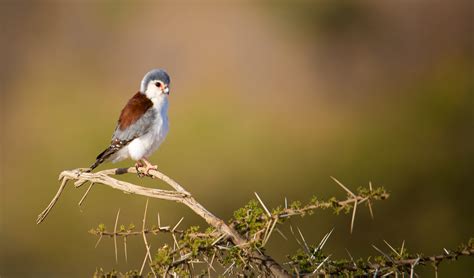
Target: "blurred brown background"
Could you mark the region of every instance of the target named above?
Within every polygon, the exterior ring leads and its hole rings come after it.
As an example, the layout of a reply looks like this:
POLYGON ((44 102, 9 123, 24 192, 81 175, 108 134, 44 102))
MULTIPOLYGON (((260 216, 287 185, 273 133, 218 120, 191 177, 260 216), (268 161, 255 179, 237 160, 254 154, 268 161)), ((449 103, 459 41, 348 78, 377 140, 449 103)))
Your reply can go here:
MULTIPOLYGON (((146 198, 126 195, 105 187, 95 186, 81 209, 76 205, 86 188, 68 188, 44 224, 35 225, 36 216, 48 203, 58 188, 57 177, 60 170, 89 166, 97 155, 108 143, 120 110, 130 96, 138 90, 140 80, 149 69, 159 67, 167 69, 173 79, 169 113, 171 128, 168 138, 152 158, 163 171, 180 182, 212 212, 226 220, 258 192, 269 206, 281 205, 284 199, 308 201, 313 194, 321 198, 346 196, 328 177, 333 174, 350 188, 368 184, 383 185, 392 193, 389 201, 375 204, 375 220, 371 221, 366 208, 359 210, 353 235, 349 234, 350 215, 336 216, 323 212, 291 222, 301 228, 308 241, 316 244, 333 226, 336 230, 327 245, 327 252, 339 257, 346 257, 346 247, 354 257, 376 255, 370 244, 384 248, 383 239, 398 247, 404 239, 410 251, 428 254, 442 253, 442 248, 454 247, 474 235, 473 198, 474 134, 473 1, 292 1, 200 2, 74 1, 43 2, 5 1, 0 2, 1 167, 0 218, 0 277, 89 277, 98 266, 122 271, 140 268, 145 250, 141 238, 129 239, 129 261, 126 265, 120 248, 119 265, 114 262, 113 240, 106 239, 94 250, 96 238, 86 232, 102 222, 112 228, 117 210, 121 208, 121 222, 140 224, 146 198)), ((184 215, 182 227, 204 223, 183 206, 161 201, 151 201, 148 221, 156 224, 156 213, 160 212, 163 224, 173 225, 184 215)), ((474 259, 465 258, 456 263, 442 264, 439 277, 471 277, 474 273, 474 259)), ((287 226, 282 229, 291 239, 285 242, 275 233, 267 250, 281 262, 297 248, 287 226)), ((132 181, 165 188, 163 184, 127 177, 132 181)), ((152 240, 152 250, 167 237, 152 240)), ((419 273, 432 276, 431 268, 419 273)), ((117 166, 131 166, 131 160, 117 166)))

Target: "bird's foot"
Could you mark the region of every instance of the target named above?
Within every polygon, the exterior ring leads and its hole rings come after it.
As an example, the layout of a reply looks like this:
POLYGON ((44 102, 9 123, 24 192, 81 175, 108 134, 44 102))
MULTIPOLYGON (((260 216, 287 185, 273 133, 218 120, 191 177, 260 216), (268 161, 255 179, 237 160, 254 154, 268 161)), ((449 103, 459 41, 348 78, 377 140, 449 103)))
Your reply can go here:
POLYGON ((151 164, 150 162, 145 159, 141 159, 143 160, 138 161, 135 165, 139 177, 149 176, 153 176, 151 175, 150 175, 149 171, 158 169, 158 166, 156 165, 151 164), (145 168, 144 171, 142 171, 138 168, 143 168, 143 167, 145 168))
POLYGON ((139 169, 144 166, 142 162, 141 161, 137 161, 135 164, 135 169, 136 167, 137 174, 139 178, 142 178, 146 175, 139 169))
POLYGON ((144 162, 145 166, 145 171, 146 175, 152 176, 149 173, 150 170, 157 170, 159 166, 151 164, 148 160, 144 159, 141 160, 144 162))
POLYGON ((147 165, 145 171, 146 174, 150 176, 153 176, 151 175, 150 175, 149 171, 152 170, 158 170, 158 166, 156 165, 147 165))

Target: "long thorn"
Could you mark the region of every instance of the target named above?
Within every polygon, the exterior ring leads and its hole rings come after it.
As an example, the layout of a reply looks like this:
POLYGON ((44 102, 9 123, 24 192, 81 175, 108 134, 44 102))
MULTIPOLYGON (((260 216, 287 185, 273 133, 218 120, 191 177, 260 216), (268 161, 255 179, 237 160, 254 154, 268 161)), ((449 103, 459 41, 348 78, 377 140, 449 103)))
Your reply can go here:
POLYGON ((387 241, 383 240, 384 242, 392 251, 393 252, 398 256, 400 257, 400 255, 387 241))
POLYGON ((372 245, 373 248, 380 253, 389 260, 393 263, 394 263, 394 260, 388 255, 382 251, 374 245, 372 245))
POLYGON ((128 263, 128 259, 127 244, 127 236, 122 237, 124 238, 124 248, 125 262, 128 263))
POLYGON ((255 191, 254 193, 262 206, 269 217, 271 217, 271 214, 263 202, 259 196, 255 191))
POLYGON ((314 275, 322 266, 332 255, 332 254, 328 256, 317 266, 317 267, 313 272, 314 275))
MULTIPOLYGON (((368 201, 368 205, 371 218, 373 221, 374 217, 372 207, 371 202, 369 197, 368 201)), ((369 182, 369 188, 371 194, 372 192, 372 184, 373 183, 369 182)))
POLYGON ((84 194, 78 203, 78 206, 81 206, 86 197, 94 184, 92 181, 84 194))
POLYGON ((294 232, 293 227, 290 222, 290 231, 292 234, 297 243, 304 249, 305 248, 301 243, 296 236, 294 232))
MULTIPOLYGON (((152 261, 152 258, 150 252, 150 246, 152 246, 148 244, 147 238, 145 233, 145 229, 146 221, 147 211, 149 200, 147 197, 144 214, 142 222, 142 234, 144 242, 146 249, 146 253, 147 257, 146 256, 145 259, 146 262, 146 258, 148 257, 151 265, 152 261)), ((153 268, 151 267, 152 272, 156 275, 153 268)), ((142 265, 142 271, 143 269, 144 265, 143 267, 142 265)))
POLYGON ((304 237, 300 229, 299 228, 298 226, 297 229, 302 240, 304 244, 306 250, 309 255, 310 251, 309 246, 308 246, 304 237))
POLYGON ((351 254, 347 248, 346 251, 348 254, 355 268, 356 267, 357 269, 357 265, 354 260, 352 255, 351 254))
POLYGON ((274 229, 277 222, 278 222, 278 218, 276 218, 273 222, 271 227, 270 229, 267 233, 266 237, 265 237, 263 242, 262 245, 265 246, 265 245, 269 239, 274 229))
POLYGON ((356 195, 345 186, 338 180, 335 178, 331 176, 330 177, 340 186, 350 195, 355 198, 356 198, 356 195))
POLYGON ((173 227, 172 231, 173 233, 182 221, 183 221, 184 217, 182 217, 174 227, 173 227))
POLYGON ((118 221, 120 213, 120 209, 119 208, 116 217, 114 228, 114 234, 113 236, 114 242, 115 256, 116 264, 118 264, 118 257, 117 240, 117 229, 118 221))
POLYGON ((411 266, 410 277, 411 278, 413 278, 414 273, 414 269, 415 267, 418 263, 420 259, 420 258, 419 256, 411 266))
POLYGON ((354 205, 352 217, 351 222, 350 232, 352 235, 354 224, 355 218, 358 202, 356 197, 354 200, 354 205))
POLYGON ((314 253, 315 253, 323 249, 324 246, 334 230, 334 228, 332 228, 331 231, 326 234, 323 238, 319 244, 317 248, 316 248, 314 253))
POLYGON ((146 253, 145 252, 145 257, 142 264, 140 271, 140 276, 142 275, 144 268, 146 262, 148 257, 148 249, 146 253))
POLYGON ((281 236, 283 238, 286 240, 288 240, 288 238, 284 235, 282 231, 276 227, 275 229, 281 236))
POLYGON ((95 248, 97 248, 97 247, 101 241, 103 235, 101 233, 100 236, 95 245, 95 248))
POLYGON ((405 241, 404 239, 402 242, 402 244, 400 252, 400 256, 403 256, 405 241))

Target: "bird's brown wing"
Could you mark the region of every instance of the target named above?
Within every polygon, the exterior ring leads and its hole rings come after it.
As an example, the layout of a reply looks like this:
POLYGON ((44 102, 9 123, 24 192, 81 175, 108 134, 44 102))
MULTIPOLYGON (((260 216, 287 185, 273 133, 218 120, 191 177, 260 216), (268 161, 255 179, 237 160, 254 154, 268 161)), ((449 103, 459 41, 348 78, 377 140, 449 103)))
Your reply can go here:
POLYGON ((146 97, 143 93, 138 92, 131 98, 122 110, 115 130, 112 139, 110 146, 98 155, 95 163, 91 166, 91 170, 95 168, 129 143, 134 139, 141 136, 147 132, 151 126, 156 115, 153 112, 151 108, 153 105, 152 101, 146 97))

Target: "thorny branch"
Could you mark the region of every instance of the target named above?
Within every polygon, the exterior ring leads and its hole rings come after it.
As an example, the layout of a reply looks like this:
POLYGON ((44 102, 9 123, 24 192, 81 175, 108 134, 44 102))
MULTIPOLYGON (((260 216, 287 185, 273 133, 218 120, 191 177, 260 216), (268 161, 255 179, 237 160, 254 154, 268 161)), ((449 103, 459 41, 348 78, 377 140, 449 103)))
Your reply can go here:
MULTIPOLYGON (((209 233, 200 233, 194 230, 190 232, 176 229, 179 223, 173 228, 159 226, 146 229, 144 223, 141 231, 133 231, 133 228, 126 229, 123 225, 117 230, 118 213, 113 233, 106 231, 104 226, 90 231, 99 236, 99 242, 103 235, 113 237, 116 255, 116 239, 120 236, 124 237, 124 246, 126 251, 126 236, 142 235, 147 249, 147 253, 144 262, 148 259, 152 262, 149 252, 149 245, 146 239, 146 234, 156 234, 160 232, 170 233, 173 237, 175 245, 171 253, 162 248, 158 252, 165 252, 167 260, 169 255, 173 256, 180 247, 175 235, 181 238, 199 239, 210 241, 206 248, 215 254, 221 250, 230 250, 238 257, 245 267, 260 267, 264 273, 268 273, 278 277, 290 277, 287 271, 272 258, 265 254, 263 248, 274 230, 280 231, 275 226, 291 216, 306 214, 320 208, 324 209, 331 208, 336 212, 342 211, 349 212, 352 208, 351 232, 352 230, 357 206, 366 202, 371 212, 371 200, 381 200, 386 199, 388 195, 383 188, 371 189, 359 189, 356 195, 338 181, 334 179, 348 194, 347 198, 343 200, 330 199, 324 202, 314 198, 304 206, 297 202, 288 205, 286 199, 284 208, 276 208, 271 213, 257 194, 260 206, 264 209, 264 213, 258 213, 257 202, 251 203, 241 211, 237 211, 230 225, 212 214, 193 198, 191 194, 175 181, 157 170, 151 170, 148 175, 152 178, 158 178, 171 186, 175 190, 164 190, 144 187, 116 179, 110 176, 131 173, 138 173, 136 168, 125 168, 109 169, 94 173, 85 172, 80 169, 62 171, 60 175, 61 186, 49 205, 37 218, 38 225, 44 220, 59 198, 68 181, 73 181, 76 188, 89 182, 90 185, 79 203, 82 203, 94 184, 103 184, 130 194, 135 194, 153 198, 178 202, 187 206, 206 221, 214 230, 209 233)), ((180 258, 171 260, 169 267, 189 263, 192 256, 188 254, 181 254, 180 258)), ((226 271, 231 271, 235 264, 231 265, 226 271)), ((211 258, 204 257, 204 261, 211 258)), ((152 267, 153 274, 156 274, 152 267)), ((139 171, 144 171, 140 167, 139 171)))
MULTIPOLYGON (((38 224, 44 220, 59 198, 67 182, 70 180, 74 181, 75 187, 79 187, 87 182, 98 184, 103 184, 122 191, 126 193, 135 194, 160 199, 179 202, 187 206, 204 219, 208 224, 227 237, 236 246, 244 246, 248 245, 247 240, 243 237, 234 229, 229 226, 222 220, 215 216, 194 199, 185 189, 172 179, 157 170, 148 171, 151 177, 161 179, 175 189, 175 191, 147 188, 115 179, 109 176, 130 173, 137 173, 137 169, 131 168, 125 168, 111 169, 93 173, 85 172, 80 169, 62 171, 59 177, 61 185, 57 193, 51 202, 43 212, 38 216, 37 221, 38 224)), ((275 276, 282 277, 290 277, 286 270, 279 265, 274 259, 261 252, 256 251, 249 248, 242 247, 248 254, 251 259, 264 267, 267 271, 275 276)), ((138 169, 142 171, 145 169, 138 169)))
MULTIPOLYGON (((135 168, 108 169, 95 173, 86 173, 80 169, 64 171, 60 174, 61 186, 49 205, 38 217, 37 223, 41 223, 56 203, 69 180, 74 181, 75 188, 87 183, 91 183, 78 205, 82 203, 94 184, 103 184, 130 194, 134 194, 181 203, 187 206, 204 219, 212 227, 201 233, 198 227, 193 227, 183 230, 177 229, 182 219, 174 226, 161 226, 159 214, 158 217, 158 227, 145 228, 146 207, 141 230, 136 232, 133 223, 127 227, 121 224, 118 229, 119 210, 116 217, 113 231, 107 231, 103 224, 89 232, 99 236, 98 244, 104 235, 114 239, 115 254, 117 258, 117 238, 122 237, 124 241, 125 258, 127 258, 127 249, 126 240, 128 236, 142 236, 147 250, 140 271, 128 272, 126 276, 135 277, 142 276, 143 268, 148 260, 153 276, 162 275, 166 277, 170 271, 172 275, 192 275, 195 263, 207 263, 207 274, 215 270, 213 265, 216 260, 225 270, 222 275, 232 274, 239 268, 246 273, 257 271, 277 277, 291 277, 283 267, 264 253, 264 247, 274 230, 286 238, 276 226, 292 216, 310 214, 317 209, 333 209, 335 213, 352 211, 351 232, 353 228, 357 207, 362 204, 366 203, 373 218, 372 201, 385 199, 389 196, 383 188, 374 188, 369 182, 369 188, 360 188, 354 193, 333 177, 335 182, 347 192, 347 198, 342 200, 334 199, 320 200, 313 196, 310 202, 304 205, 297 201, 289 204, 285 198, 285 206, 269 210, 258 194, 255 193, 258 201, 252 200, 244 207, 236 211, 229 225, 209 212, 192 197, 181 185, 158 171, 151 171, 150 176, 164 181, 175 190, 151 189, 115 179, 110 176, 138 172, 135 168), (169 233, 173 238, 173 248, 165 245, 158 249, 153 261, 146 235, 155 235, 159 233, 169 233)), ((446 260, 454 260, 462 256, 474 256, 474 239, 455 250, 445 250, 445 254, 433 256, 410 255, 403 246, 398 250, 386 243, 392 252, 386 253, 374 246, 377 251, 384 255, 365 260, 359 259, 355 262, 349 252, 350 260, 331 260, 331 255, 324 254, 322 250, 333 231, 325 235, 317 247, 308 245, 299 228, 297 229, 301 242, 297 239, 292 227, 291 231, 302 248, 295 255, 287 257, 291 260, 285 264, 291 267, 292 275, 301 276, 336 275, 385 277, 392 274, 396 275, 406 273, 413 277, 416 265, 432 264, 437 272, 438 264, 446 260)), ((101 277, 104 273, 100 269, 96 274, 101 277)))
POLYGON ((321 251, 330 234, 329 232, 317 247, 310 247, 307 251, 300 250, 294 255, 290 257, 291 260, 287 264, 292 266, 298 270, 298 274, 303 276, 312 275, 349 275, 362 276, 385 277, 392 274, 397 278, 397 274, 409 274, 413 278, 415 266, 432 264, 436 273, 440 263, 444 261, 451 261, 456 260, 460 257, 474 256, 474 238, 470 239, 467 245, 463 244, 454 250, 450 250, 444 249, 444 254, 430 256, 426 256, 418 254, 409 254, 403 244, 401 248, 394 248, 387 242, 385 242, 391 251, 389 252, 382 252, 378 247, 372 246, 383 256, 376 256, 371 259, 364 260, 360 259, 355 261, 349 253, 350 260, 329 260, 331 255, 328 256, 321 251))

